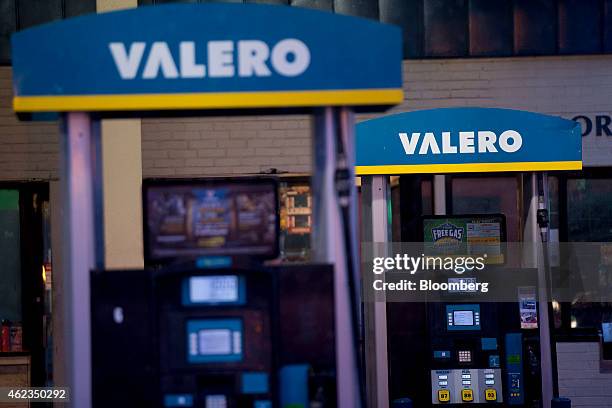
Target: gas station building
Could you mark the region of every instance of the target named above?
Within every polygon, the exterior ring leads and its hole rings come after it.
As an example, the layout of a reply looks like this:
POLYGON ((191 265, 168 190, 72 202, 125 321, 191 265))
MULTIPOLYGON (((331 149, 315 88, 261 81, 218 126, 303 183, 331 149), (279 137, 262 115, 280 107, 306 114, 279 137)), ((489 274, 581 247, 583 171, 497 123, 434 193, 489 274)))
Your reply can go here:
MULTIPOLYGON (((612 25, 612 3, 608 1, 516 1, 512 2, 458 1, 451 6, 440 0, 408 1, 295 1, 290 6, 317 8, 401 25, 404 30, 403 102, 382 114, 357 114, 357 122, 390 114, 448 107, 506 108, 540 113, 577 121, 582 126, 582 171, 548 173, 550 193, 551 241, 606 242, 612 240, 612 25)), ((141 268, 144 264, 141 185, 144 180, 161 179, 274 175, 280 179, 281 263, 309 260, 312 214, 309 177, 312 171, 312 123, 309 116, 289 113, 277 115, 130 118, 103 120, 104 223, 106 268, 113 269, 141 268)), ((1 367, 13 364, 28 369, 14 374, 25 385, 61 384, 63 376, 62 333, 62 235, 57 227, 65 216, 60 189, 60 134, 56 121, 20 122, 12 110, 13 75, 6 31, 0 41, 0 185, 0 273, 12 274, 10 280, 22 295, 9 297, 10 288, 0 288, 0 319, 22 322, 24 353, 0 355, 0 378, 8 375, 1 367)), ((505 214, 508 241, 523 241, 526 233, 525 179, 513 172, 391 176, 392 241, 414 241, 417 236, 410 217, 438 214, 505 214), (435 195, 445 195, 444 209, 436 205, 435 195)), ((599 331, 602 319, 612 320, 610 306, 556 305, 552 335, 559 395, 571 398, 574 407, 599 408, 612 406, 612 371, 601 368, 599 331)), ((6 2, 5 15, 15 15, 12 31, 73 15, 147 5, 156 1, 127 1, 97 0, 78 7, 64 0, 56 11, 50 5, 44 18, 34 6, 17 11, 17 7, 29 2, 6 2)), ((410 313, 411 303, 387 308, 389 350, 396 346, 392 328, 402 326, 402 317, 410 313)), ((389 400, 402 397, 400 385, 389 383, 389 400)), ((401 362, 389 360, 391 377, 401 362)))

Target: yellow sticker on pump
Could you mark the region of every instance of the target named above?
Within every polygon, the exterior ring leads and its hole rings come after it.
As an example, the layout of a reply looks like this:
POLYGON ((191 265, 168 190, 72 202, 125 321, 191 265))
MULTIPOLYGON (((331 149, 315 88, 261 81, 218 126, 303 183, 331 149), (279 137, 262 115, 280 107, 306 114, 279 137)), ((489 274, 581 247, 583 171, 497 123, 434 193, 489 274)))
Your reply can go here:
POLYGON ((496 401, 497 399, 497 393, 495 389, 487 389, 485 392, 485 400, 488 401, 496 401))
POLYGON ((443 389, 439 390, 438 391, 438 398, 439 402, 449 402, 450 400, 450 394, 449 390, 443 389))
POLYGON ((470 389, 463 389, 462 392, 462 401, 466 402, 470 402, 473 401, 473 391, 470 389))

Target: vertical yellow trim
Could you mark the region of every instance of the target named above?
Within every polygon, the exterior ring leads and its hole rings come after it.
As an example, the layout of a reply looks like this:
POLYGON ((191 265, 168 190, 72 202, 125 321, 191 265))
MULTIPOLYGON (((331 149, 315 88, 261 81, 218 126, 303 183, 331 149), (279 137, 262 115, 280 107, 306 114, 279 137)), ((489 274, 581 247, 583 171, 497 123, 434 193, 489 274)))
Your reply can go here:
MULTIPOLYGON (((104 224, 105 246, 105 262, 107 268, 143 268, 142 204, 141 195, 142 173, 141 119, 122 119, 120 120, 103 120, 101 124, 104 186, 104 224)), ((138 7, 137 0, 96 0, 97 12, 103 12, 138 7)))

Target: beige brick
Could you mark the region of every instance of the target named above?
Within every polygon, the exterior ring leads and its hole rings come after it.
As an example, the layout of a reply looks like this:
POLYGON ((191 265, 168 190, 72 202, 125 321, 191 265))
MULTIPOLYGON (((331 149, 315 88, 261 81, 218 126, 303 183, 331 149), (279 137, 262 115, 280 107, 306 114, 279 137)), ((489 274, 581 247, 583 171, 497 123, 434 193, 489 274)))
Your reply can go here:
POLYGON ((250 147, 274 147, 279 146, 279 141, 278 141, 274 139, 259 137, 258 137, 248 140, 247 146, 250 147))
POLYGON ((229 157, 249 157, 255 154, 255 149, 253 148, 237 148, 235 149, 231 148, 226 150, 226 156, 229 157))
POLYGON ((155 160, 154 161, 154 167, 180 167, 184 165, 185 161, 182 159, 157 159, 155 160))
POLYGON ((225 155, 225 150, 223 149, 201 149, 197 151, 198 155, 198 157, 205 158, 216 158, 221 157, 225 155))
POLYGON ((197 151, 193 150, 172 150, 168 152, 169 159, 170 158, 193 158, 197 157, 197 151))
POLYGON ((206 149, 213 148, 217 147, 217 141, 215 140, 191 140, 193 141, 189 141, 189 148, 192 149, 206 149))
POLYGON ((214 164, 214 159, 212 158, 196 158, 192 159, 186 159, 185 162, 185 166, 192 167, 206 167, 213 166, 214 164))
POLYGON ((255 130, 242 130, 238 131, 233 131, 229 132, 229 137, 232 139, 247 139, 256 138, 257 136, 257 131, 255 130))
POLYGON ((277 156, 281 154, 281 149, 279 148, 266 148, 260 147, 262 148, 256 148, 254 153, 258 156, 277 156))

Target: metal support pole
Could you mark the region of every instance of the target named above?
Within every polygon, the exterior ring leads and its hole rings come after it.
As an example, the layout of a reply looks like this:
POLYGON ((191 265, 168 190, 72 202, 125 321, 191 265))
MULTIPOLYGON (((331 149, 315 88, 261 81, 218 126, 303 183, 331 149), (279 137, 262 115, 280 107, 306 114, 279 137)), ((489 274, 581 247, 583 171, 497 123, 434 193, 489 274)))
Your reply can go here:
POLYGON ((71 387, 71 407, 87 408, 91 406, 91 355, 90 298, 89 275, 91 268, 103 266, 103 257, 99 259, 100 251, 103 256, 100 219, 96 218, 102 194, 100 169, 99 132, 92 132, 92 122, 88 113, 66 113, 62 119, 61 150, 61 179, 64 208, 63 236, 65 240, 63 247, 63 281, 65 324, 64 341, 68 387, 71 387))
POLYGON ((336 339, 336 362, 338 406, 342 408, 360 408, 359 393, 358 363, 355 358, 354 347, 355 342, 353 322, 351 308, 346 250, 345 238, 351 241, 354 275, 358 277, 359 265, 355 258, 357 254, 356 201, 356 189, 352 186, 349 200, 350 218, 349 226, 351 233, 347 237, 343 232, 342 215, 335 182, 335 174, 337 167, 338 135, 345 141, 347 167, 354 177, 354 118, 350 109, 326 107, 317 111, 313 118, 313 154, 312 177, 313 211, 312 249, 315 262, 333 263, 335 270, 334 282, 336 339))
MULTIPOLYGON (((367 303, 364 308, 365 342, 365 355, 366 381, 368 393, 368 403, 370 407, 389 408, 388 373, 387 326, 386 301, 382 300, 367 303)), ((362 181, 361 199, 362 203, 362 241, 376 243, 374 247, 376 252, 373 256, 382 257, 388 256, 386 245, 391 241, 391 232, 388 208, 390 200, 390 189, 388 176, 363 176, 362 181), (385 251, 381 254, 378 249, 385 251)))
POLYGON ((434 215, 446 215, 446 179, 446 175, 434 175, 433 185, 434 215))
MULTIPOLYGON (((540 358, 542 382, 542 396, 544 408, 550 408, 554 390, 553 379, 552 349, 551 344, 549 310, 549 302, 550 302, 548 290, 549 286, 547 276, 549 268, 548 255, 548 227, 535 226, 540 229, 540 246, 541 250, 538 251, 538 303, 539 325, 540 349, 540 358)), ((546 174, 541 174, 533 173, 532 178, 532 182, 535 187, 536 199, 540 210, 548 208, 548 191, 547 178, 546 174)), ((537 224, 537 216, 532 218, 537 224)))

